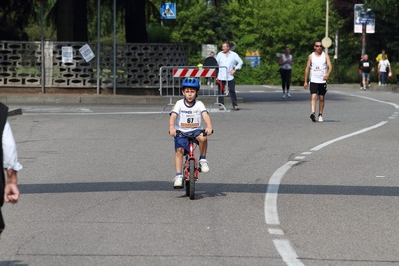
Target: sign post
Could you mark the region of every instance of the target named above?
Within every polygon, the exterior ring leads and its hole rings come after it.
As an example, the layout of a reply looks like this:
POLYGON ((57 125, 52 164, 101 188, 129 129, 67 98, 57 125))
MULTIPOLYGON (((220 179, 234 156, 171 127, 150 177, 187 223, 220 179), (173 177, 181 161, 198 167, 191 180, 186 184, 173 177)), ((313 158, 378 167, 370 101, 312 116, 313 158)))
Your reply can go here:
POLYGON ((45 92, 45 77, 46 79, 45 70, 45 64, 44 45, 44 24, 43 20, 44 20, 43 10, 44 0, 36 0, 40 5, 40 20, 41 38, 41 78, 42 90, 42 94, 46 93, 45 92))
POLYGON ((362 48, 361 55, 363 56, 366 52, 366 34, 369 33, 375 33, 375 16, 374 12, 370 9, 365 9, 363 8, 363 4, 355 4, 354 9, 354 33, 362 33, 362 48))

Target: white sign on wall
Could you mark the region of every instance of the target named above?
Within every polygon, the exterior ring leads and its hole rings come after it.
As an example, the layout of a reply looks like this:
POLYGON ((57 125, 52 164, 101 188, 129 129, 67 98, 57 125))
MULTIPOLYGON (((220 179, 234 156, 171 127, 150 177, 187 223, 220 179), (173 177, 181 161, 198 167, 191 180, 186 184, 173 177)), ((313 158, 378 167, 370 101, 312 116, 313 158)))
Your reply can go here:
POLYGON ((62 62, 65 63, 72 63, 73 61, 73 48, 70 46, 63 46, 62 49, 62 62))
POLYGON ((79 51, 85 60, 87 62, 91 61, 95 56, 93 52, 88 44, 86 44, 80 48, 79 51))

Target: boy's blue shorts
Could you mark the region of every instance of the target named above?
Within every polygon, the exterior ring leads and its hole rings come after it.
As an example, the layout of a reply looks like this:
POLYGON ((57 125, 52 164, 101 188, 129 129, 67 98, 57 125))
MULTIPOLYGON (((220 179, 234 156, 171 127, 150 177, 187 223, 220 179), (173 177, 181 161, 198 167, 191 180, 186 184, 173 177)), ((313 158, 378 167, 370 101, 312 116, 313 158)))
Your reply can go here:
MULTIPOLYGON (((180 134, 178 136, 174 137, 175 145, 175 150, 176 150, 181 147, 185 149, 185 155, 188 151, 188 146, 189 142, 188 139, 180 134)), ((196 130, 191 131, 187 132, 185 132, 186 134, 195 133, 193 134, 197 134, 203 129, 198 129, 196 130)), ((198 145, 198 142, 195 138, 194 142, 198 145)))

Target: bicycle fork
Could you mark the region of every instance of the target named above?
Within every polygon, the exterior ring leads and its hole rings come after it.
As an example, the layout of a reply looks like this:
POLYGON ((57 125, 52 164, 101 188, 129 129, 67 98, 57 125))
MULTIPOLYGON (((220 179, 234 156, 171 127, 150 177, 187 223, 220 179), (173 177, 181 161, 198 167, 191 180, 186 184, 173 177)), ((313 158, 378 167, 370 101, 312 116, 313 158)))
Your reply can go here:
POLYGON ((184 175, 186 180, 189 180, 189 175, 190 171, 189 167, 190 165, 190 161, 192 161, 195 163, 193 164, 195 167, 195 179, 198 180, 199 166, 197 161, 194 155, 194 145, 190 143, 189 148, 189 153, 190 154, 186 155, 186 158, 184 166, 184 175))

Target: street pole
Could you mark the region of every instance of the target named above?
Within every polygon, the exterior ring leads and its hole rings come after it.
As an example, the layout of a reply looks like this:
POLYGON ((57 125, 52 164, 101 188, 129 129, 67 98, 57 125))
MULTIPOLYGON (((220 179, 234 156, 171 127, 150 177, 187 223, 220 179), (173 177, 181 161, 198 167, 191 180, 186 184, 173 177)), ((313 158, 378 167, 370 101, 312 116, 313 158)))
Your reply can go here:
MULTIPOLYGON (((328 0, 326 0, 326 23, 325 36, 327 39, 328 35, 328 28, 329 12, 329 4, 328 0)), ((328 54, 328 47, 325 47, 325 53, 328 54)))
POLYGON ((114 0, 113 5, 113 94, 116 94, 116 56, 116 18, 116 0, 114 0))
POLYGON ((100 94, 100 53, 101 49, 100 45, 101 45, 100 41, 101 33, 100 34, 101 26, 101 4, 101 0, 98 0, 98 5, 97 10, 98 8, 97 14, 98 18, 97 19, 97 72, 96 70, 97 78, 97 94, 100 94))
POLYGON ((41 1, 40 4, 40 15, 41 33, 41 69, 42 75, 41 73, 42 83, 42 94, 46 93, 45 92, 45 82, 46 78, 45 69, 45 60, 44 37, 44 24, 43 20, 44 14, 43 16, 44 10, 43 12, 44 6, 44 1, 41 1))
POLYGON ((364 22, 362 24, 362 50, 361 55, 363 56, 366 52, 366 24, 368 23, 364 22))
POLYGON ((338 79, 339 66, 338 65, 338 58, 339 40, 339 29, 337 26, 335 34, 335 53, 334 57, 335 61, 334 80, 334 83, 337 84, 338 84, 339 80, 338 79))

